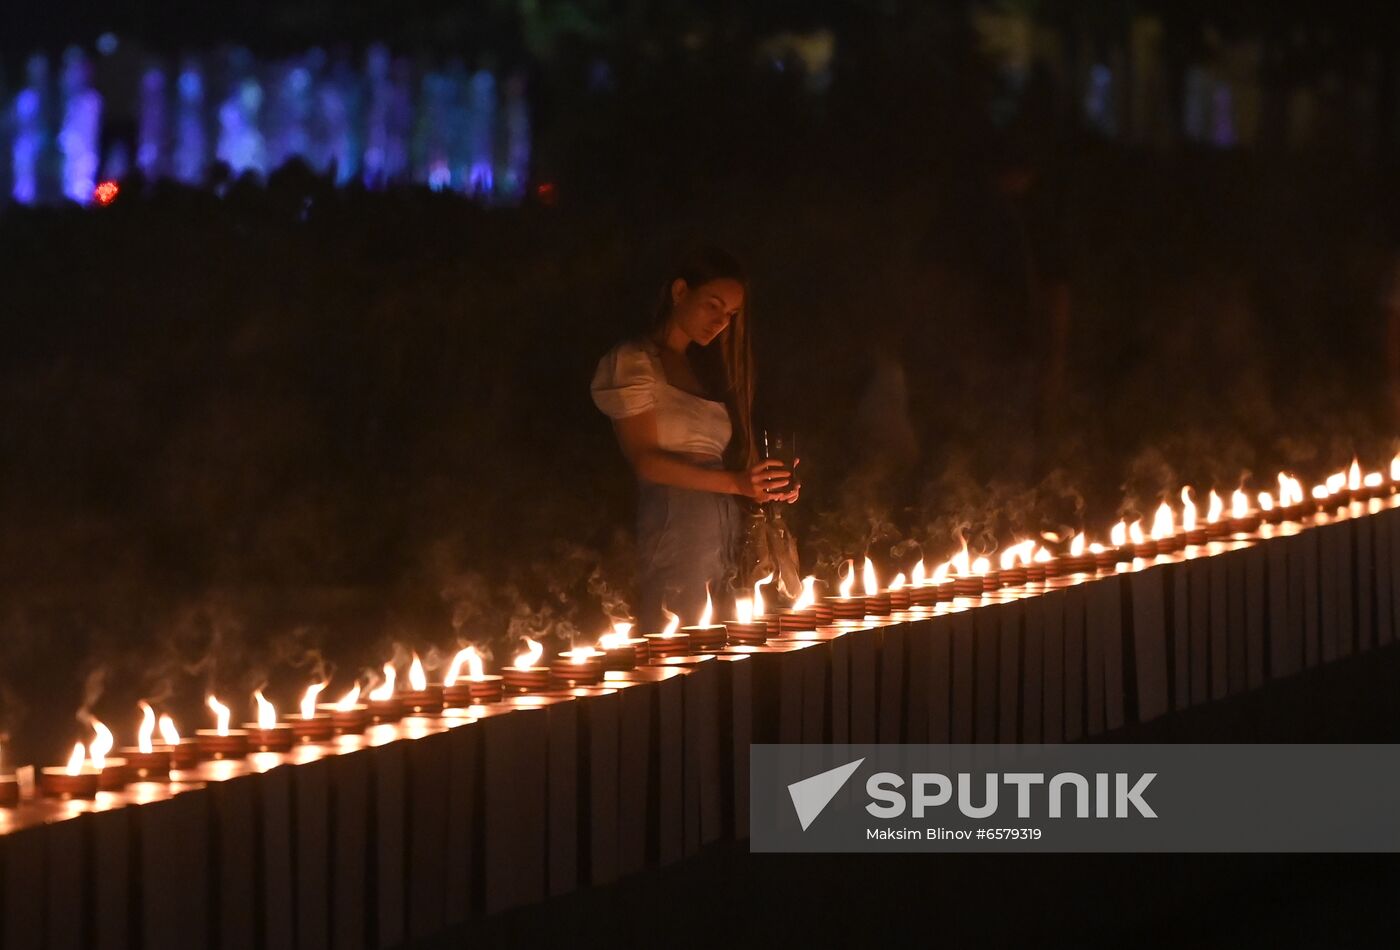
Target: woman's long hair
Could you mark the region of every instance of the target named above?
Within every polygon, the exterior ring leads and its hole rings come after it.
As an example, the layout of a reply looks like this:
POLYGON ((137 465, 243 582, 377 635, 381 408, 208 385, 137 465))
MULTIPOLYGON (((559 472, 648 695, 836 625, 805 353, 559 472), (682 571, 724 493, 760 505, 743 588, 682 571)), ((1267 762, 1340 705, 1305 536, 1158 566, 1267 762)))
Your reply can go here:
POLYGON ((691 289, 715 279, 733 279, 744 288, 743 303, 729 325, 707 346, 690 345, 686 353, 698 380, 711 396, 724 402, 730 415, 732 436, 724 454, 725 466, 731 469, 744 469, 753 465, 757 453, 752 426, 753 364, 748 328, 749 286, 748 277, 736 258, 718 247, 706 246, 689 251, 673 268, 662 286, 653 321, 652 336, 656 340, 663 331, 672 309, 671 289, 675 279, 683 279, 691 289))

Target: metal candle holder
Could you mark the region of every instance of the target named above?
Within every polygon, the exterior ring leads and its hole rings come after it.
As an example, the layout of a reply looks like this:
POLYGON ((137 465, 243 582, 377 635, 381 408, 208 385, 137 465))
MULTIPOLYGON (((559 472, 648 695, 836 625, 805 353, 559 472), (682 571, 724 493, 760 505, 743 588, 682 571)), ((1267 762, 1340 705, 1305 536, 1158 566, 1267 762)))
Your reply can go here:
POLYGON ((458 708, 478 703, 499 701, 503 694, 503 677, 499 675, 490 674, 472 678, 460 678, 451 685, 443 687, 443 701, 446 706, 458 708))
POLYGON ((367 705, 358 703, 342 710, 334 703, 318 704, 317 709, 330 716, 332 723, 333 731, 338 734, 358 733, 362 731, 369 725, 370 717, 367 705))
POLYGON ((503 685, 505 693, 533 691, 542 691, 548 689, 550 684, 550 667, 531 667, 524 669, 513 667, 507 667, 502 671, 503 685))
POLYGON ((202 758, 215 759, 241 758, 248 753, 248 733, 243 729, 230 729, 227 734, 221 734, 212 729, 201 729, 196 731, 196 741, 202 758))
POLYGON ((405 690, 399 696, 404 713, 411 715, 434 715, 442 711, 444 704, 444 692, 442 686, 430 684, 422 690, 405 690))
POLYGON ((268 729, 261 729, 257 723, 245 723, 243 728, 247 733, 247 744, 249 752, 284 752, 290 750, 296 737, 290 725, 279 723, 268 729))
POLYGON ((684 633, 678 632, 673 634, 649 634, 645 635, 648 653, 648 662, 654 662, 666 656, 680 655, 690 651, 689 637, 684 633))
POLYGON ((330 714, 325 712, 319 712, 309 719, 297 718, 291 720, 287 723, 297 742, 304 743, 312 743, 329 740, 335 732, 334 722, 330 714))
POLYGON ((38 793, 45 797, 67 800, 72 799, 94 799, 99 789, 99 773, 87 765, 78 775, 70 775, 65 767, 43 767, 38 772, 38 793))
POLYGON ((167 781, 172 767, 173 751, 171 747, 163 745, 153 745, 151 752, 142 752, 139 747, 121 749, 121 755, 127 761, 128 776, 131 781, 167 781))

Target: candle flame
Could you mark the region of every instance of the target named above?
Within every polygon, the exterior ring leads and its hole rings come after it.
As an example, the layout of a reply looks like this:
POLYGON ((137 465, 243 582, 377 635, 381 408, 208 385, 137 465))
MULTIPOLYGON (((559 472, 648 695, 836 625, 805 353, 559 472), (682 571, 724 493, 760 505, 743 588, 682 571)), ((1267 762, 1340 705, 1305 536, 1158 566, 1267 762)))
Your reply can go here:
POLYGON ((1258 494, 1258 504, 1261 511, 1268 512, 1273 510, 1274 506, 1273 496, 1267 491, 1263 491, 1258 494))
POLYGON ((160 714, 158 722, 158 727, 164 744, 173 747, 180 744, 180 736, 171 716, 167 714, 160 714))
POLYGON ((396 670, 391 662, 386 662, 382 668, 383 679, 379 685, 369 693, 369 700, 381 702, 393 698, 396 681, 396 670))
POLYGON ((1249 512, 1249 505, 1247 495, 1241 490, 1237 489, 1232 493, 1231 510, 1231 518, 1243 518, 1247 516, 1249 512))
POLYGON ((336 710, 342 712, 349 712, 357 705, 360 697, 361 690, 360 686, 357 682, 352 688, 343 695, 336 705, 336 710))
POLYGON ((1299 480, 1285 473, 1281 472, 1276 476, 1279 487, 1279 506, 1288 506, 1301 503, 1306 499, 1299 480))
POLYGON ((916 587, 923 586, 926 581, 926 577, 924 560, 921 557, 916 563, 911 570, 911 576, 910 580, 911 586, 916 587))
POLYGON ((1107 550, 1103 545, 1097 542, 1089 544, 1089 553, 1097 555, 1106 552, 1107 550))
POLYGON ((1129 538, 1133 544, 1140 545, 1145 543, 1145 537, 1142 528, 1140 518, 1131 524, 1128 529, 1129 538))
POLYGON ((766 612, 766 608, 764 600, 761 594, 760 588, 772 582, 774 578, 775 574, 771 571, 768 575, 758 581, 754 585, 753 609, 755 617, 762 617, 766 612))
POLYGON ((1180 495, 1183 506, 1182 513, 1182 528, 1184 532, 1190 532, 1196 530, 1197 518, 1197 509, 1189 487, 1182 487, 1180 495))
POLYGON ((1400 481, 1400 453, 1397 453, 1392 459, 1390 465, 1390 479, 1393 481, 1400 481))
POLYGON ((1368 488, 1374 488, 1379 487, 1383 484, 1384 476, 1379 472, 1373 472, 1365 475, 1363 479, 1363 485, 1368 488))
POLYGON ((1127 530, 1125 522, 1121 520, 1113 526, 1110 532, 1110 543, 1116 547, 1121 547, 1127 543, 1127 530))
POLYGON ((999 563, 1001 570, 1007 570, 1011 568, 1015 565, 1019 548, 1018 546, 1011 546, 1004 549, 999 556, 999 563))
POLYGON ((1340 491, 1346 484, 1347 476, 1345 472, 1335 472, 1327 478, 1325 483, 1328 494, 1334 494, 1340 491))
POLYGON ((1052 560, 1052 555, 1050 551, 1041 545, 1036 551, 1033 560, 1037 563, 1047 563, 1052 560))
POLYGON ((309 685, 300 702, 299 710, 302 720, 310 720, 314 718, 316 713, 316 704, 318 696, 327 686, 329 682, 321 682, 309 685))
POLYGON ((99 770, 105 768, 107 754, 111 751, 115 744, 113 734, 101 721, 94 718, 91 723, 95 735, 88 748, 88 754, 95 768, 99 770))
POLYGON ((1164 500, 1155 511, 1151 532, 1152 540, 1161 540, 1171 537, 1174 533, 1174 513, 1172 507, 1164 500))
POLYGON ((1070 555, 1076 557, 1082 556, 1085 551, 1085 537, 1082 531, 1079 534, 1075 535, 1070 544, 1070 555))
POLYGON ((854 587, 855 579, 855 570, 853 560, 848 560, 845 564, 846 570, 840 579, 838 587, 839 596, 843 598, 849 598, 854 587))
POLYGON ((713 606, 712 599, 708 583, 706 585, 706 601, 698 622, 698 626, 707 626, 711 625, 713 614, 713 606))
POLYGON ((614 620, 612 632, 599 637, 598 646, 603 649, 615 649, 624 646, 631 632, 633 625, 630 621, 614 620))
POLYGON ((410 686, 412 690, 421 692, 427 688, 427 680, 423 666, 420 659, 414 652, 408 676, 410 686))
POLYGON ((905 575, 901 572, 896 574, 890 585, 890 590, 898 590, 904 588, 907 582, 905 575))
POLYGON ((1207 523, 1213 524, 1219 521, 1223 513, 1224 508, 1223 501, 1213 488, 1209 492, 1207 519, 1207 523))
POLYGON ((1359 462, 1354 458, 1348 471, 1346 484, 1347 488, 1354 491, 1360 488, 1362 484, 1359 462))
POLYGON ((543 646, 529 637, 525 637, 526 648, 524 652, 516 656, 513 662, 514 668, 518 670, 528 670, 533 667, 543 654, 543 646))
POLYGON ((259 730, 269 730, 275 728, 277 721, 276 710, 271 702, 267 700, 260 688, 254 692, 254 698, 257 705, 257 722, 259 730))
POLYGON ((980 556, 971 564, 971 572, 976 575, 984 575, 990 571, 991 564, 988 558, 984 556, 980 556))
POLYGON ((444 686, 452 686, 456 683, 462 668, 467 662, 469 651, 474 652, 474 647, 469 646, 458 651, 454 656, 450 664, 444 677, 444 686))
POLYGON ((866 596, 872 596, 879 592, 879 585, 877 576, 872 561, 867 556, 864 560, 862 576, 863 585, 866 596))
POLYGON ((961 545, 961 550, 954 555, 950 560, 950 567, 960 575, 965 575, 970 573, 971 569, 970 557, 965 538, 959 538, 961 545))
POLYGON ((946 582, 950 569, 950 562, 943 562, 936 566, 932 575, 931 575, 929 583, 934 584, 941 584, 946 582))
POLYGON ((672 636, 676 634, 680 624, 680 620, 679 616, 671 612, 663 606, 662 611, 668 618, 666 625, 662 632, 666 636, 672 636))
POLYGON ((815 605, 815 587, 816 579, 814 575, 809 575, 803 578, 803 588, 793 606, 793 610, 804 610, 809 609, 815 605))
POLYGON ((216 727, 217 734, 221 736, 228 736, 230 713, 229 708, 219 702, 217 698, 211 694, 207 699, 207 707, 215 713, 217 726, 216 727))
POLYGON ((736 620, 741 623, 752 623, 754 614, 753 611, 753 604, 751 599, 747 597, 737 597, 735 603, 735 608, 736 620))
POLYGON ((83 744, 80 742, 75 744, 66 765, 66 774, 70 776, 76 776, 81 774, 84 761, 86 757, 86 750, 83 744))
POLYGON ((1311 491, 1312 497, 1316 500, 1321 501, 1326 499, 1330 493, 1325 485, 1316 485, 1311 491))
POLYGON ((142 711, 142 721, 138 731, 138 748, 141 753, 153 753, 153 737, 156 726, 156 716, 152 707, 142 699, 138 704, 142 711))

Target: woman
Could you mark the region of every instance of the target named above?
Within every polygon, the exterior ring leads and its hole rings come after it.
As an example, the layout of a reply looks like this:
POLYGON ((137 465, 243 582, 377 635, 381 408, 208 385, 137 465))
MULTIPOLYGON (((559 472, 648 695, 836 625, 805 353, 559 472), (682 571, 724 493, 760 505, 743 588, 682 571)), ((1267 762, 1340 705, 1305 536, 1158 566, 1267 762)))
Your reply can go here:
POLYGON ((637 619, 643 632, 657 632, 664 624, 663 605, 687 623, 695 623, 704 604, 707 585, 718 594, 726 593, 734 571, 734 551, 741 527, 736 495, 758 502, 797 500, 798 489, 788 487, 792 473, 775 460, 758 461, 751 419, 753 380, 747 325, 747 280, 736 259, 716 248, 702 248, 683 259, 663 286, 651 330, 639 339, 625 341, 601 359, 591 385, 595 404, 611 418, 623 453, 637 475, 639 490, 637 530, 640 600, 637 619))

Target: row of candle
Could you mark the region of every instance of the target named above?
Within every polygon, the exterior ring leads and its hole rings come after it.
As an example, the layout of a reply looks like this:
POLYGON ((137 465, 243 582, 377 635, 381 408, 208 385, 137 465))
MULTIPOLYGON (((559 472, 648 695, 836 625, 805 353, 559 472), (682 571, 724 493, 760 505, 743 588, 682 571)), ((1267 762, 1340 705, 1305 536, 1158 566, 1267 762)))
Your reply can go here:
MULTIPOLYGON (((196 731, 192 741, 181 738, 170 715, 158 715, 144 701, 137 745, 112 756, 114 740, 108 727, 94 719, 91 745, 75 744, 67 765, 40 769, 39 793, 62 797, 87 796, 134 781, 169 779, 170 771, 191 767, 203 760, 240 757, 253 752, 286 752, 299 742, 322 742, 406 715, 434 715, 450 708, 500 700, 505 693, 549 690, 597 684, 606 670, 622 670, 674 656, 763 644, 770 635, 808 630, 828 624, 886 617, 894 612, 1045 580, 1064 574, 1115 569, 1118 563, 1172 553, 1185 547, 1257 530, 1261 523, 1298 519, 1312 512, 1395 491, 1400 484, 1400 454, 1391 463, 1389 480, 1378 471, 1363 475, 1357 462, 1318 485, 1306 496, 1298 479, 1285 473, 1278 474, 1279 493, 1259 492, 1256 507, 1242 490, 1233 491, 1228 518, 1221 497, 1211 489, 1205 522, 1200 524, 1190 488, 1181 489, 1181 519, 1166 501, 1159 505, 1147 534, 1140 521, 1115 523, 1107 544, 1087 543, 1081 531, 1060 555, 1028 539, 1001 550, 997 569, 985 555, 972 559, 966 547, 928 573, 922 559, 885 588, 868 556, 862 568, 863 594, 855 593, 855 561, 846 561, 836 596, 817 597, 815 577, 804 578, 802 591, 790 606, 769 614, 761 590, 774 580, 771 574, 755 583, 752 594, 735 598, 735 619, 715 624, 710 596, 696 625, 682 626, 674 613, 662 632, 633 636, 631 622, 620 621, 592 647, 573 647, 542 666, 543 646, 527 637, 525 650, 497 675, 486 675, 481 655, 471 646, 458 651, 440 683, 430 685, 421 661, 415 653, 408 671, 408 689, 396 691, 397 669, 386 662, 379 683, 364 695, 358 682, 335 703, 317 702, 328 682, 311 684, 301 699, 298 716, 283 722, 260 689, 254 693, 258 719, 238 729, 230 728, 231 711, 213 695, 206 699, 217 725, 196 731)), ((13 776, 0 774, 0 806, 15 805, 19 792, 13 776)))

